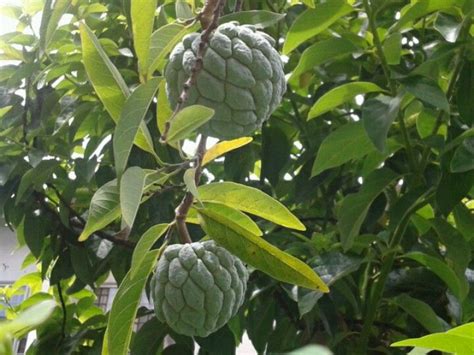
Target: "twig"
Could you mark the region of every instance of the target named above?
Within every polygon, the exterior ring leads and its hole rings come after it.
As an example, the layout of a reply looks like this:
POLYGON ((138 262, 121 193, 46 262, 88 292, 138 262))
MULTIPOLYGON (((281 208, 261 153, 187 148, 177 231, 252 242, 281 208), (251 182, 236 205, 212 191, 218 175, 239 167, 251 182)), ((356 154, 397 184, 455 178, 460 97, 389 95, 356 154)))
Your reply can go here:
POLYGON ((234 8, 234 12, 240 12, 242 9, 243 4, 243 0, 236 0, 235 6, 234 8))
POLYGON ((61 304, 63 316, 62 320, 61 335, 60 341, 59 344, 61 344, 65 338, 66 334, 67 311, 66 305, 63 296, 62 292, 62 288, 59 281, 56 285, 57 287, 59 298, 61 304))
POLYGON ((176 106, 171 116, 166 123, 160 140, 161 144, 166 142, 171 123, 177 114, 183 107, 188 98, 189 91, 196 82, 197 76, 203 67, 203 60, 212 32, 217 28, 219 17, 225 3, 225 0, 208 0, 203 10, 200 15, 201 24, 204 29, 200 37, 200 41, 194 64, 191 70, 191 75, 184 84, 176 106), (209 13, 212 13, 212 19, 208 22, 207 17, 209 13))

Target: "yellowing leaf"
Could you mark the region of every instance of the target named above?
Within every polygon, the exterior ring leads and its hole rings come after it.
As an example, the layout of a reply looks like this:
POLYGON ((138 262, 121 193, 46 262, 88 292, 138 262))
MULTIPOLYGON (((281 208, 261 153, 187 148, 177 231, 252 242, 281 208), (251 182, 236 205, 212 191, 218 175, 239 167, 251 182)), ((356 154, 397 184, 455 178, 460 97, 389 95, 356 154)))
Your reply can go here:
POLYGON ((243 137, 232 140, 228 141, 223 141, 218 143, 209 149, 205 154, 203 158, 202 165, 205 165, 220 156, 230 151, 234 150, 247 144, 251 142, 254 139, 250 137, 243 137))

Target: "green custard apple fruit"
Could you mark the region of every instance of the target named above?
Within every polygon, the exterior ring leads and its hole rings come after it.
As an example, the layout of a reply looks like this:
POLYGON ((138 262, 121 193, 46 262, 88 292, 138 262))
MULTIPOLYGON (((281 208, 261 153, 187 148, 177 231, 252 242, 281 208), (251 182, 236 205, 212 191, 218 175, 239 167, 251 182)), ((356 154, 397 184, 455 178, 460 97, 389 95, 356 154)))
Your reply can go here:
MULTIPOLYGON (((236 22, 230 22, 219 25, 211 37, 203 59, 203 68, 197 75, 195 84, 190 88, 188 97, 185 102, 185 106, 196 104, 204 105, 215 110, 213 118, 200 129, 201 133, 221 139, 230 139, 250 135, 267 120, 280 103, 286 88, 282 62, 278 53, 273 47, 275 43, 273 38, 249 25, 240 25, 236 22)), ((189 77, 195 62, 200 42, 200 33, 193 33, 184 37, 182 42, 175 47, 171 53, 165 72, 167 95, 172 108, 176 106, 185 82, 189 77)))
POLYGON ((216 245, 214 241, 207 241, 188 244, 176 244, 167 247, 158 262, 157 268, 151 284, 154 303, 155 313, 159 320, 166 323, 176 332, 184 335, 205 337, 222 327, 236 314, 243 302, 248 278, 247 270, 240 260, 225 249, 216 245))

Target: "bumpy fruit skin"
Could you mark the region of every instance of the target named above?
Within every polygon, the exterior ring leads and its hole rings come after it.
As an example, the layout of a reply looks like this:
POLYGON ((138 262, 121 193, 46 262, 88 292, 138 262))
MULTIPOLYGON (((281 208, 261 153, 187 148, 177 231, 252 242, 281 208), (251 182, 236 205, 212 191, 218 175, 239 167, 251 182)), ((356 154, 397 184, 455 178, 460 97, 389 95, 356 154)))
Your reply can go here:
MULTIPOLYGON (((252 134, 267 119, 280 103, 286 88, 282 62, 278 53, 273 47, 275 40, 263 32, 257 31, 253 26, 245 25, 240 25, 236 22, 229 22, 221 25, 216 29, 211 38, 203 59, 203 68, 197 75, 197 82, 191 88, 185 105, 199 104, 215 109, 215 115, 208 123, 201 128, 201 133, 221 139, 230 139, 252 134)), ((170 104, 174 108, 183 89, 183 85, 190 75, 194 65, 200 42, 200 37, 198 33, 193 33, 184 37, 183 41, 174 48, 165 71, 167 93, 170 104)))
POLYGON ((159 260, 156 271, 151 284, 156 316, 160 321, 165 322, 176 332, 184 335, 205 337, 222 327, 236 314, 243 302, 248 278, 248 272, 240 260, 231 254, 225 249, 216 245, 213 241, 207 241, 188 244, 179 244, 168 246, 159 260))

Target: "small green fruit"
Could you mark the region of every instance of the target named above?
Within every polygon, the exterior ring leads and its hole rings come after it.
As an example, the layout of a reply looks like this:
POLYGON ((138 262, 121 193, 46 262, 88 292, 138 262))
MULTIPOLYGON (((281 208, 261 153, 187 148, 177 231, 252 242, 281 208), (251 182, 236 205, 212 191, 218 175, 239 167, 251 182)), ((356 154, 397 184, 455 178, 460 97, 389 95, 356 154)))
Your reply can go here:
MULTIPOLYGON (((186 106, 196 104, 204 105, 215 110, 214 117, 205 125, 201 129, 201 133, 221 139, 230 139, 253 134, 272 113, 280 103, 286 88, 282 62, 278 53, 273 47, 274 43, 273 38, 249 25, 240 25, 236 22, 229 22, 219 26, 212 35, 207 49, 203 58, 203 68, 197 75, 196 83, 190 88, 186 106)), ((184 37, 183 41, 174 48, 165 71, 168 98, 172 107, 176 106, 185 82, 189 77, 195 62, 200 42, 200 33, 193 33, 184 37)))
POLYGON ((205 337, 222 327, 236 314, 243 302, 248 278, 248 272, 240 260, 231 254, 225 249, 216 245, 214 241, 206 241, 187 244, 175 244, 166 248, 158 263, 155 274, 152 280, 152 291, 156 315, 159 320, 166 323, 176 332, 184 335, 205 337))

